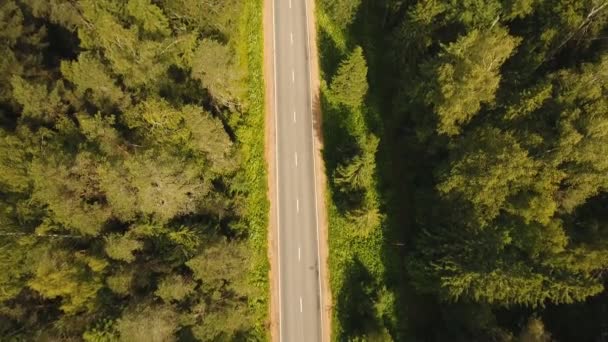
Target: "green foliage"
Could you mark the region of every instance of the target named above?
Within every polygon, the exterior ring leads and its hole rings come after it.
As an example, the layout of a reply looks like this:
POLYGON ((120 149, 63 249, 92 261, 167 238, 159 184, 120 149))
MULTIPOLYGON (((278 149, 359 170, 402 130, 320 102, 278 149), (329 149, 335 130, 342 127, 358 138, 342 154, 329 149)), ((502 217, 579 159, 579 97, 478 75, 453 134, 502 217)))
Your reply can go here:
POLYGON ((347 218, 352 228, 353 232, 353 236, 360 237, 367 237, 381 224, 382 218, 378 208, 372 207, 365 207, 363 208, 354 210, 347 215, 347 218))
POLYGON ((76 61, 62 61, 61 68, 62 75, 76 87, 76 95, 86 98, 87 92, 91 92, 90 98, 95 105, 102 107, 107 100, 111 104, 121 104, 125 96, 121 89, 117 86, 115 81, 111 76, 107 68, 100 60, 89 53, 81 53, 76 61))
POLYGON ((125 120, 129 127, 136 130, 142 137, 144 141, 153 146, 169 146, 194 154, 198 157, 206 160, 213 171, 227 173, 235 167, 231 161, 232 153, 232 144, 220 121, 209 114, 194 106, 187 106, 177 109, 169 105, 166 101, 158 100, 150 100, 141 103, 131 112, 126 113, 125 120))
POLYGON ((367 67, 362 48, 357 46, 347 58, 340 65, 333 79, 330 87, 333 94, 333 98, 340 103, 353 107, 360 107, 368 90, 367 75, 367 67))
POLYGON ((171 306, 156 306, 149 304, 127 309, 116 323, 116 328, 120 337, 119 341, 132 341, 141 342, 145 341, 158 342, 176 341, 174 334, 178 328, 178 316, 171 306))
POLYGON ((26 283, 30 276, 31 268, 33 263, 33 259, 40 256, 40 252, 36 245, 34 240, 28 237, 21 238, 2 241, 0 245, 0 265, 4 271, 0 275, 0 301, 6 301, 14 298, 26 287, 26 283))
POLYGON ((321 2, 322 7, 323 5, 324 11, 336 22, 341 24, 344 28, 348 28, 351 23, 352 23, 361 4, 361 0, 337 0, 333 1, 329 0, 325 0, 321 2))
POLYGON ((41 257, 36 266, 32 279, 28 281, 28 286, 39 293, 45 298, 49 299, 62 298, 61 309, 68 314, 72 314, 82 310, 93 310, 97 293, 102 286, 99 275, 80 262, 73 256, 65 252, 51 252, 41 257))
POLYGON ((61 104, 58 92, 58 87, 49 93, 46 86, 42 84, 30 84, 17 75, 11 79, 11 84, 13 88, 13 96, 18 103, 23 106, 22 116, 45 121, 50 121, 57 115, 60 110, 61 104))
POLYGON ((521 332, 518 339, 522 342, 547 342, 551 341, 551 334, 545 330, 544 323, 539 319, 534 317, 530 317, 521 332))
MULTIPOLYGON (((163 7, 168 16, 173 22, 177 26, 186 30, 193 30, 219 32, 226 35, 236 35, 240 34, 235 27, 240 23, 237 18, 250 8, 256 5, 255 3, 242 2, 238 0, 214 0, 210 1, 184 0, 162 0, 163 7)), ((247 18, 244 15, 240 18, 247 18)), ((248 31, 253 33, 254 31, 248 31)))
POLYGON ((52 23, 57 24, 71 31, 73 31, 81 24, 82 18, 80 13, 78 4, 75 2, 60 0, 48 0, 44 1, 32 0, 21 0, 20 2, 28 6, 34 16, 38 18, 48 19, 52 23))
POLYGON ((23 27, 22 25, 23 19, 23 15, 18 6, 14 1, 5 1, 0 7, 0 36, 3 40, 8 41, 11 45, 15 43, 22 34, 23 27))
POLYGON ((111 70, 117 74, 123 76, 123 82, 129 87, 136 88, 140 87, 153 88, 162 79, 174 60, 178 59, 181 54, 188 53, 191 48, 189 36, 185 35, 173 38, 169 37, 161 38, 168 33, 167 21, 158 7, 149 1, 139 0, 128 1, 127 12, 135 13, 135 23, 125 26, 120 18, 115 16, 119 11, 116 4, 109 0, 100 2, 85 0, 80 3, 84 19, 92 25, 84 25, 79 28, 78 33, 83 48, 100 51, 106 59, 110 61, 111 70), (139 36, 140 29, 162 37, 154 37, 139 36))
POLYGON ((198 339, 202 341, 229 341, 237 339, 236 334, 240 332, 245 328, 251 324, 248 308, 244 306, 235 306, 231 305, 214 310, 205 317, 203 323, 193 326, 192 329, 193 335, 198 339))
POLYGON ((440 194, 463 200, 471 203, 477 220, 475 222, 482 227, 498 215, 507 198, 530 186, 535 181, 536 167, 534 162, 518 144, 512 135, 506 134, 495 128, 485 128, 470 135, 469 140, 462 142, 460 146, 462 150, 454 153, 456 162, 450 163, 448 172, 437 186, 440 194))
POLYGON ((120 270, 106 278, 106 284, 110 290, 119 295, 129 295, 130 291, 133 281, 133 274, 130 272, 124 270, 120 270))
MULTIPOLYGON (((263 1, 256 0, 243 3, 243 16, 239 24, 239 34, 236 47, 237 54, 247 60, 247 94, 249 109, 243 123, 236 132, 237 140, 241 142, 239 150, 242 157, 242 164, 246 165, 243 175, 246 186, 247 205, 244 214, 248 228, 249 241, 247 245, 250 252, 249 263, 251 271, 248 277, 250 299, 248 303, 254 327, 252 337, 258 339, 268 339, 268 332, 264 323, 268 314, 269 292, 269 266, 267 250, 267 231, 269 206, 267 192, 267 178, 265 158, 265 137, 260 133, 265 124, 265 116, 263 66, 263 33, 262 29, 263 1)), ((240 6, 231 6, 232 10, 237 10, 240 6)), ((223 1, 219 3, 230 3, 223 1)))
POLYGON ((334 181, 339 188, 343 191, 351 191, 363 189, 368 189, 372 187, 372 183, 375 171, 375 156, 379 140, 375 136, 371 135, 367 138, 361 154, 354 157, 348 164, 339 165, 336 169, 334 177, 334 181))
POLYGON ((164 278, 159 282, 157 290, 155 292, 156 295, 168 303, 172 301, 181 301, 194 291, 194 284, 186 280, 181 276, 177 275, 172 275, 164 278))
POLYGON ((129 15, 134 18, 136 23, 146 32, 152 34, 157 34, 163 36, 167 36, 171 33, 167 19, 164 15, 162 10, 156 5, 152 4, 150 0, 129 0, 126 6, 126 10, 129 15))
POLYGON ((163 221, 180 214, 187 214, 195 211, 195 194, 199 196, 207 191, 198 171, 194 165, 180 165, 180 160, 176 158, 162 155, 154 162, 149 154, 134 160, 126 160, 126 173, 131 177, 131 184, 136 190, 139 209, 145 214, 152 215, 163 221))
POLYGON ((323 108, 324 152, 329 176, 329 228, 331 288, 334 301, 333 340, 461 340, 465 341, 560 340, 580 339, 579 331, 606 334, 597 303, 605 301, 608 225, 602 209, 606 204, 606 117, 606 46, 601 42, 608 23, 608 5, 602 1, 569 1, 517 0, 399 1, 388 0, 364 2, 354 23, 331 12, 342 2, 323 2, 316 8, 322 73, 320 102, 323 108), (361 97, 356 91, 360 73, 341 71, 354 47, 360 47, 369 71, 365 78, 370 83, 361 97), (366 141, 370 134, 381 139, 368 154, 366 141), (585 328, 566 324, 583 312, 585 328), (345 73, 348 81, 336 82, 345 73), (335 74, 328 88, 326 80, 335 74))
POLYGON ((197 334, 201 340, 263 340, 267 333, 268 267, 266 248, 267 204, 263 136, 259 134, 264 124, 261 1, 213 1, 22 0, 1 2, 0 9, 0 166, 0 322, 0 340, 170 341, 197 334), (196 278, 188 268, 189 259, 197 262, 196 278))
POLYGON ((247 262, 247 254, 244 246, 231 243, 219 243, 219 244, 205 249, 202 253, 185 263, 194 272, 194 278, 202 281, 203 286, 213 289, 218 289, 223 286, 232 286, 236 290, 240 290, 243 286, 238 283, 240 270, 239 266, 247 262))
POLYGON ((430 74, 427 78, 436 80, 429 92, 426 100, 429 105, 433 105, 439 118, 438 131, 445 134, 454 135, 459 133, 462 125, 467 124, 479 110, 482 104, 493 102, 500 80, 499 68, 510 55, 517 45, 519 40, 510 36, 504 28, 495 28, 494 29, 481 31, 474 30, 446 47, 444 52, 439 55, 437 59, 429 63, 427 67, 430 74))
POLYGON ((126 235, 114 234, 110 234, 105 239, 105 251, 109 257, 116 260, 124 261, 128 263, 135 261, 135 257, 134 253, 139 250, 143 249, 143 243, 136 239, 130 237, 126 235))
POLYGON ((358 7, 359 2, 326 2, 317 7, 320 39, 321 65, 329 67, 323 69, 324 79, 321 84, 320 102, 323 112, 324 155, 329 176, 328 206, 329 236, 329 269, 330 283, 334 305, 332 321, 332 339, 337 340, 349 340, 382 341, 391 339, 385 323, 391 321, 395 303, 388 299, 392 294, 389 290, 381 289, 385 269, 382 263, 383 232, 382 227, 385 218, 381 211, 378 198, 376 158, 380 141, 372 122, 374 106, 369 104, 368 66, 363 48, 356 44, 350 44, 347 32, 350 21, 338 21, 326 7, 335 6, 332 10, 345 10, 347 6, 358 7), (328 87, 328 73, 334 74, 328 87), (330 67, 331 63, 337 64, 337 71, 330 67), (351 50, 346 46, 355 46, 351 50))
POLYGON ((534 9, 534 7, 538 5, 541 1, 537 0, 511 0, 513 1, 508 1, 506 6, 509 20, 510 19, 523 18, 532 13, 534 9))
POLYGON ((4 131, 0 129, 0 183, 5 191, 16 192, 23 192, 29 188, 28 168, 30 164, 29 157, 25 148, 25 144, 16 136, 8 134, 4 131))
POLYGON ((85 342, 114 342, 119 340, 116 333, 114 326, 115 322, 110 320, 104 320, 95 327, 91 329, 84 332, 82 337, 85 342))
POLYGON ((192 76, 200 81, 205 88, 207 88, 211 95, 219 104, 227 106, 230 108, 236 108, 237 103, 243 104, 245 89, 243 85, 243 80, 244 76, 236 62, 234 55, 229 46, 223 44, 217 41, 209 39, 204 39, 200 43, 194 53, 192 65, 192 76))
POLYGON ((98 187, 98 177, 95 167, 95 163, 87 152, 77 156, 73 161, 51 153, 48 157, 35 159, 32 163, 30 174, 34 184, 33 199, 46 206, 52 219, 66 228, 87 235, 97 235, 102 229, 104 224, 111 216, 110 209, 102 202, 98 187))

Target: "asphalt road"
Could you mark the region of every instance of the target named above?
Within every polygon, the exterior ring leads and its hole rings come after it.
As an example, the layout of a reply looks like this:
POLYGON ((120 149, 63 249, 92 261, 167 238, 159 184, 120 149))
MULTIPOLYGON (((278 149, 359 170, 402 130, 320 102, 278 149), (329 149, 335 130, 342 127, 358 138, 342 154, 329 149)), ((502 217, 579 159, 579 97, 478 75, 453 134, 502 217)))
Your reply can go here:
POLYGON ((273 0, 274 40, 275 110, 277 186, 278 219, 279 293, 279 321, 280 342, 300 341, 313 342, 322 340, 320 277, 319 272, 318 231, 318 216, 316 204, 315 169, 313 154, 313 126, 312 122, 307 13, 309 7, 304 0, 273 0))

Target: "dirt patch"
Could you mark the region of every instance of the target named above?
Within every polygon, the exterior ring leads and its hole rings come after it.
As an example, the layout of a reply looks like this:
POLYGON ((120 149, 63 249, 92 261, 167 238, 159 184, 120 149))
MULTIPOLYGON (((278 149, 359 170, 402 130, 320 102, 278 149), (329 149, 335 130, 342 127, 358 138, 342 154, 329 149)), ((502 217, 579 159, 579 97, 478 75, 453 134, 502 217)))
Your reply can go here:
MULTIPOLYGON (((279 282, 278 275, 274 273, 279 268, 278 250, 276 213, 277 209, 276 196, 278 190, 276 186, 275 131, 274 102, 274 70, 273 17, 272 0, 264 0, 264 14, 263 18, 264 38, 264 68, 265 90, 265 155, 268 173, 268 195, 270 204, 268 238, 268 253, 271 269, 269 274, 270 288, 269 322, 268 327, 272 341, 279 341, 279 282)), ((327 181, 322 153, 323 145, 322 122, 322 116, 319 98, 319 64, 317 48, 315 9, 315 0, 307 0, 310 55, 310 76, 312 101, 314 153, 316 171, 316 197, 319 222, 319 247, 322 300, 322 316, 323 332, 322 341, 330 341, 332 309, 332 299, 329 284, 328 263, 328 240, 327 207, 325 202, 327 181)))

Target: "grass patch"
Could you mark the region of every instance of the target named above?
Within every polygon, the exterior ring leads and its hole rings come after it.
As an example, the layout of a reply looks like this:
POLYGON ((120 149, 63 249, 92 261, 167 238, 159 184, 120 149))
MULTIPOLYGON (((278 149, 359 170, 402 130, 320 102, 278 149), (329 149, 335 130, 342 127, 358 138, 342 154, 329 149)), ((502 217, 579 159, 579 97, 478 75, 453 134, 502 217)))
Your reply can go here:
POLYGON ((267 196, 267 173, 265 161, 265 142, 263 133, 265 121, 263 64, 263 27, 262 23, 263 7, 263 0, 247 0, 243 6, 244 13, 239 24, 239 36, 237 48, 237 54, 246 65, 247 73, 248 99, 248 110, 236 132, 243 161, 245 183, 247 187, 247 202, 245 215, 249 228, 249 242, 252 253, 250 281, 256 291, 254 295, 250 296, 250 303, 256 323, 254 332, 257 340, 269 340, 269 335, 266 324, 268 318, 269 288, 269 281, 268 277, 269 265, 267 254, 268 242, 267 238, 269 203, 267 196))

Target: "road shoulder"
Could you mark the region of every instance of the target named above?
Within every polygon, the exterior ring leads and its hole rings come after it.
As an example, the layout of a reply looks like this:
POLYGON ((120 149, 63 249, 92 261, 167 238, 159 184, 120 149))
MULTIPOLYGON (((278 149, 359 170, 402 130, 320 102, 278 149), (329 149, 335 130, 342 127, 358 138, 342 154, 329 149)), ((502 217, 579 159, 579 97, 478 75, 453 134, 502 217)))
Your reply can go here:
POLYGON ((268 326, 270 336, 272 341, 279 341, 279 276, 277 271, 279 266, 278 251, 277 217, 276 188, 276 180, 275 145, 275 137, 274 96, 273 28, 274 24, 273 19, 272 0, 264 0, 263 26, 264 36, 264 66, 265 96, 265 155, 268 173, 268 197, 270 205, 269 215, 268 240, 268 256, 270 264, 269 278, 270 288, 269 322, 268 326))

